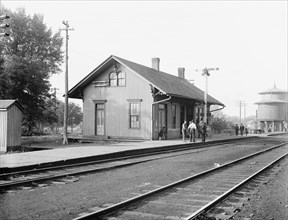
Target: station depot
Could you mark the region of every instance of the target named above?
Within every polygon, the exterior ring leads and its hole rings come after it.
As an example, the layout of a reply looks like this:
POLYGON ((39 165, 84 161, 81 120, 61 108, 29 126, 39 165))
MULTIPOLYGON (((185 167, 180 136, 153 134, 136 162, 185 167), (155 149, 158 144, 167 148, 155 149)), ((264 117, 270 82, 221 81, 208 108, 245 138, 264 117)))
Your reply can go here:
MULTIPOLYGON (((181 127, 183 122, 193 120, 197 123, 204 118, 204 92, 185 79, 185 68, 178 68, 178 76, 176 76, 160 71, 160 58, 152 58, 152 68, 135 63, 113 55, 111 55, 78 83, 68 92, 68 98, 83 99, 83 136, 106 138, 145 139, 150 140, 158 140, 160 130, 165 127, 167 134, 167 140, 181 137, 181 127)), ((224 104, 208 94, 207 99, 207 113, 208 119, 211 114, 210 107, 216 104, 216 110, 224 108, 224 104)))

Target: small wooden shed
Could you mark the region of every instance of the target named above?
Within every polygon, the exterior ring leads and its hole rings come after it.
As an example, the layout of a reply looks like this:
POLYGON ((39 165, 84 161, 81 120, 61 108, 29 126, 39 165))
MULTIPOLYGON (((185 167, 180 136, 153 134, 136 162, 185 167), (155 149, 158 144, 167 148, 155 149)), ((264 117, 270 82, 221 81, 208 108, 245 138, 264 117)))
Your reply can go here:
POLYGON ((0 152, 6 152, 9 147, 13 148, 14 147, 21 146, 21 128, 22 114, 23 108, 19 103, 17 100, 0 100, 0 152))

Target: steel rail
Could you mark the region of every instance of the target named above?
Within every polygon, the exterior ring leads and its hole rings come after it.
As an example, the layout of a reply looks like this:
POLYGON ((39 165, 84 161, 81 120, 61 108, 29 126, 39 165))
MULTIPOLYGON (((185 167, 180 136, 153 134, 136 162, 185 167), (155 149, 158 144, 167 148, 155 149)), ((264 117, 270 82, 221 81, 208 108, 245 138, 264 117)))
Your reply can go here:
POLYGON ((103 209, 92 212, 73 219, 74 220, 85 220, 100 217, 105 215, 116 211, 127 206, 140 201, 141 200, 145 199, 150 196, 154 195, 169 189, 173 187, 198 178, 210 173, 228 166, 242 161, 256 156, 266 152, 283 146, 287 144, 288 142, 285 142, 278 145, 272 147, 240 158, 223 164, 218 167, 212 168, 194 175, 185 178, 167 185, 161 187, 157 189, 151 191, 132 198, 126 200, 103 209))
MULTIPOLYGON (((65 177, 78 175, 90 173, 95 172, 103 171, 111 169, 124 167, 152 161, 171 157, 180 156, 188 153, 185 153, 181 154, 174 155, 159 157, 142 160, 140 161, 128 162, 124 164, 113 165, 104 167, 102 167, 87 169, 79 171, 69 172, 59 174, 45 175, 41 177, 32 178, 28 178, 24 180, 18 180, 6 183, 0 183, 0 189, 3 189, 11 187, 19 186, 25 184, 33 183, 50 180, 57 179, 65 177)), ((5 174, 5 176, 10 176, 22 174, 29 174, 37 172, 38 173, 50 171, 57 169, 61 169, 75 167, 75 165, 65 165, 63 166, 59 166, 51 168, 46 168, 28 171, 23 171, 10 174, 12 175, 5 174)), ((168 153, 172 153, 186 150, 190 150, 196 149, 198 148, 191 148, 193 149, 189 148, 184 148, 162 152, 144 154, 135 156, 121 157, 121 160, 133 159, 145 156, 151 156, 163 153, 167 154, 168 153)), ((118 160, 116 159, 109 159, 107 160, 103 160, 95 162, 93 162, 81 163, 81 166, 109 162, 113 162, 118 160)), ((208 146, 205 147, 210 147, 215 145, 217 144, 212 144, 208 146)), ((224 143, 227 144, 229 143, 224 143)))
POLYGON ((195 219, 201 215, 202 213, 206 212, 213 207, 218 204, 225 199, 230 195, 238 190, 244 185, 246 184, 252 179, 258 175, 263 172, 276 163, 288 155, 288 153, 285 153, 285 154, 279 157, 273 161, 269 164, 264 167, 260 170, 247 178, 229 190, 217 198, 206 205, 202 207, 202 208, 195 212, 184 220, 191 220, 195 219))

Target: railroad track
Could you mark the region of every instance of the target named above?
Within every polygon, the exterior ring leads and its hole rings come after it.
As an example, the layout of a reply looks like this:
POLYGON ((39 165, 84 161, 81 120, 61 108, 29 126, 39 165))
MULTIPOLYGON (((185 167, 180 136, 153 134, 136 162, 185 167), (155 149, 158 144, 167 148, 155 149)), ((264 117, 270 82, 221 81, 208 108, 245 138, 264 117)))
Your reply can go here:
POLYGON ((94 211, 90 213, 81 213, 74 220, 94 219, 111 220, 126 220, 133 219, 142 220, 157 219, 161 220, 168 219, 173 220, 178 219, 200 219, 201 215, 225 199, 252 179, 267 169, 280 160, 287 156, 287 142, 274 146, 268 149, 246 156, 234 161, 224 164, 203 172, 186 178, 170 184, 156 188, 148 192, 112 205, 108 207, 94 207, 94 211))
MULTIPOLYGON (((55 166, 44 168, 35 169, 15 172, 9 173, 0 174, 0 190, 4 190, 8 188, 20 186, 27 184, 32 184, 32 186, 36 186, 39 181, 43 186, 43 182, 57 179, 58 183, 64 182, 69 182, 78 181, 78 178, 74 176, 76 176, 89 173, 105 171, 106 170, 124 167, 156 160, 188 154, 187 151, 192 150, 198 149, 199 147, 184 146, 179 148, 166 150, 167 151, 159 151, 139 154, 130 156, 126 156, 109 159, 80 163, 67 165, 55 166)), ((222 148, 232 144, 230 142, 226 142, 222 144, 218 142, 219 143, 213 143, 200 146, 202 151, 208 150, 210 147, 214 146, 219 145, 218 148, 222 148)), ((245 141, 241 141, 240 143, 245 144, 245 141)))
MULTIPOLYGON (((101 172, 111 169, 120 168, 146 162, 184 155, 196 153, 193 150, 199 149, 199 147, 183 146, 183 147, 174 149, 170 149, 165 151, 159 151, 139 154, 130 156, 126 156, 115 158, 81 163, 66 165, 35 169, 2 174, 0 174, 0 191, 4 191, 13 187, 23 186, 24 189, 40 186, 47 185, 51 183, 62 184, 74 182, 80 180, 77 176, 90 173, 101 172)), ((205 151, 210 150, 209 146, 210 147, 224 148, 233 146, 233 144, 237 144, 237 147, 247 143, 245 141, 238 142, 234 143, 226 142, 221 145, 221 142, 202 145, 200 151, 205 151)), ((265 138, 265 144, 266 144, 275 142, 270 142, 265 138)))
POLYGON ((168 153, 200 148, 213 146, 218 145, 222 145, 234 143, 242 143, 249 142, 261 139, 260 137, 253 137, 233 139, 217 140, 209 142, 199 142, 193 143, 187 142, 182 144, 166 146, 154 148, 147 148, 143 149, 119 152, 114 153, 106 155, 102 155, 80 158, 57 161, 51 163, 47 163, 31 165, 26 166, 22 167, 8 168, 0 168, 0 178, 4 178, 6 176, 17 174, 22 174, 35 172, 39 171, 43 171, 69 167, 73 167, 106 162, 122 160, 139 157, 168 153))

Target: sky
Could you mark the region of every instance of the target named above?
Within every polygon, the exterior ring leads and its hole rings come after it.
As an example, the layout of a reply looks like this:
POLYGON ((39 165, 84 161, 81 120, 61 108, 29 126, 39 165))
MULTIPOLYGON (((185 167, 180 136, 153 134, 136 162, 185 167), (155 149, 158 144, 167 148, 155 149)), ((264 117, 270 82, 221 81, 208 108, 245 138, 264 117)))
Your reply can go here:
MULTIPOLYGON (((240 109, 239 102, 241 101, 245 103, 246 116, 255 115, 257 107, 254 103, 260 100, 259 92, 272 88, 275 84, 279 89, 287 90, 287 1, 154 1, 50 1, 11 1, 1 0, 1 5, 14 11, 20 7, 24 7, 27 14, 43 14, 44 22, 54 33, 65 27, 62 22, 67 21, 74 30, 69 32, 69 90, 112 54, 143 65, 151 67, 151 58, 156 57, 160 58, 160 70, 177 76, 178 67, 185 67, 185 78, 192 81, 200 89, 205 90, 205 79, 197 69, 210 68, 219 68, 219 71, 211 71, 208 80, 208 93, 226 105, 222 113, 232 116, 239 116, 240 109)), ((53 87, 59 88, 56 95, 61 100, 65 90, 64 84, 65 62, 62 66, 63 72, 52 77, 50 81, 53 87)), ((72 99, 68 101, 75 101, 82 106, 82 101, 72 99)), ((66 37, 63 30, 61 36, 66 37)))

